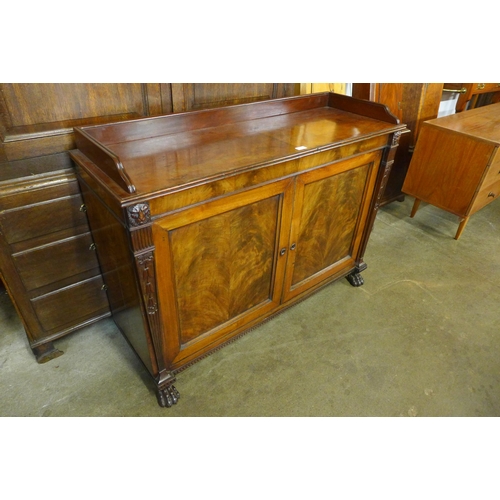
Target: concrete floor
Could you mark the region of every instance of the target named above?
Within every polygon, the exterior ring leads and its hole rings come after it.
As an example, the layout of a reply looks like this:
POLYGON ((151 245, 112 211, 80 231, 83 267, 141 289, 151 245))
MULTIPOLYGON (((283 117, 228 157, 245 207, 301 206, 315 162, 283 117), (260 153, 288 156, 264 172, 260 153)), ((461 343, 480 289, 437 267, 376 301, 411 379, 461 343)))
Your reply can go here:
POLYGON ((144 416, 167 417, 206 416, 381 416, 389 417, 470 416, 500 416, 500 202, 494 202, 472 217, 460 240, 453 240, 458 218, 424 203, 413 220, 409 216, 413 199, 407 198, 403 203, 391 203, 379 212, 365 258, 369 268, 363 273, 365 285, 355 289, 344 280, 334 283, 238 340, 179 374, 175 385, 181 394, 180 403, 169 409, 159 407, 148 375, 111 320, 105 320, 60 339, 55 345, 66 354, 43 365, 37 365, 28 346, 23 329, 7 295, 0 297, 0 416, 144 416))

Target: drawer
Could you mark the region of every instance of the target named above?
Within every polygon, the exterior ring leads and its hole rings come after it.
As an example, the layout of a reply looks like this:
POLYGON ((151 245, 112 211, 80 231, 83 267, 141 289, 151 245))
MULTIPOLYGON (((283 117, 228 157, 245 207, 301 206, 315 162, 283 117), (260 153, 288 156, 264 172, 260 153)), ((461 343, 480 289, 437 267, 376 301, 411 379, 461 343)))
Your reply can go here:
POLYGON ((472 88, 473 92, 473 94, 485 93, 490 92, 500 91, 500 83, 474 83, 472 88))
POLYGON ((485 185, 481 188, 476 197, 471 210, 470 215, 476 212, 485 206, 498 198, 500 194, 500 179, 495 182, 491 184, 485 185))
POLYGON ((494 183, 498 180, 500 180, 500 149, 497 148, 497 151, 489 167, 484 179, 482 183, 483 186, 489 185, 494 183))
POLYGON ((26 289, 28 291, 86 272, 99 267, 95 253, 90 247, 92 243, 90 232, 82 235, 22 252, 13 255, 13 259, 26 289))
POLYGON ((106 292, 101 289, 103 283, 101 275, 67 287, 54 292, 32 299, 32 304, 43 329, 49 333, 57 332, 75 327, 82 324, 91 319, 108 312, 109 309, 106 292))
POLYGON ((40 179, 25 178, 16 180, 16 182, 0 183, 0 210, 6 210, 19 208, 53 200, 64 198, 74 195, 80 194, 79 186, 73 174, 67 173, 63 173, 58 175, 44 176, 43 181, 40 179))
POLYGON ((27 206, 21 208, 9 210, 0 213, 0 226, 6 240, 10 244, 53 233, 61 230, 75 227, 81 225, 88 225, 85 213, 80 211, 80 207, 83 201, 80 194, 51 201, 27 206))

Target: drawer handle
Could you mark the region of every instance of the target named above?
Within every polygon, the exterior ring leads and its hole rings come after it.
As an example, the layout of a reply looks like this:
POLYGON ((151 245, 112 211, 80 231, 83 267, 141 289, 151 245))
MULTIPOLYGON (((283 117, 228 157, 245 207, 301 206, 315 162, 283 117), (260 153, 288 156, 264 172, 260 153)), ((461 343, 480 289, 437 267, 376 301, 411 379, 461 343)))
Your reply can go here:
POLYGON ((286 248, 282 248, 280 251, 280 256, 284 256, 284 255, 286 252, 286 248))
POLYGON ((467 92, 467 89, 464 87, 460 88, 462 89, 447 89, 443 88, 442 92, 456 93, 463 94, 467 92))
POLYGON ((296 243, 293 243, 290 248, 291 251, 294 251, 296 248, 296 243))
POLYGON ((104 284, 101 286, 101 290, 106 291, 108 289, 107 285, 104 284))
POLYGON ((92 243, 91 245, 90 243, 89 250, 95 250, 96 248, 96 247, 95 243, 92 243))
POLYGON ((81 213, 82 212, 86 212, 87 210, 87 208, 85 204, 82 204, 79 209, 81 213))
POLYGON ((477 89, 481 90, 485 88, 485 84, 484 83, 480 83, 477 85, 477 89))
POLYGON ((490 197, 494 198, 495 197, 495 193, 491 192, 488 194, 488 197, 490 197))

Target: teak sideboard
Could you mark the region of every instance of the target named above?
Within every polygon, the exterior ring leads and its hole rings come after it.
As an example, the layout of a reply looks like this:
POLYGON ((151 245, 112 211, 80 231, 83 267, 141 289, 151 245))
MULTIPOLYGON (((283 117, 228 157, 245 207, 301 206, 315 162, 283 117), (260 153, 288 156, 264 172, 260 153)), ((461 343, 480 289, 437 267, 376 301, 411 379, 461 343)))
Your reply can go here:
POLYGON ((403 188, 404 192, 415 198, 411 216, 415 216, 421 201, 428 203, 458 216, 460 220, 455 239, 459 239, 470 217, 479 210, 500 196, 500 102, 424 122, 421 131, 403 188))
POLYGON ((177 402, 179 393, 173 384, 178 372, 333 280, 346 277, 354 287, 362 284, 363 256, 401 133, 408 131, 383 105, 332 93, 323 93, 97 126, 75 128, 77 150, 72 152, 113 318, 154 379, 159 405, 168 407, 177 402))

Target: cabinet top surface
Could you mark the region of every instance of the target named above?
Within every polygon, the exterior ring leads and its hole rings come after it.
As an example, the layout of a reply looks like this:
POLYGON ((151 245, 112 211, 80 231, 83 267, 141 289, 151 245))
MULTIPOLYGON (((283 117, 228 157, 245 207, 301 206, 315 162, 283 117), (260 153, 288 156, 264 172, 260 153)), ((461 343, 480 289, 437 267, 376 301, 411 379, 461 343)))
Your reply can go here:
POLYGON ((426 123, 439 127, 445 128, 460 133, 495 143, 500 144, 500 103, 485 106, 443 117, 430 120, 426 123))
POLYGON ((135 187, 135 194, 140 195, 162 190, 178 189, 192 184, 275 163, 313 152, 334 147, 377 135, 387 134, 406 127, 330 106, 325 98, 315 98, 316 105, 303 105, 290 109, 280 108, 287 99, 280 99, 281 103, 269 103, 267 107, 278 106, 269 112, 255 112, 251 105, 239 106, 206 112, 185 113, 103 126, 83 128, 83 134, 76 128, 78 148, 90 158, 96 144, 115 157, 115 162, 119 161, 135 187))

